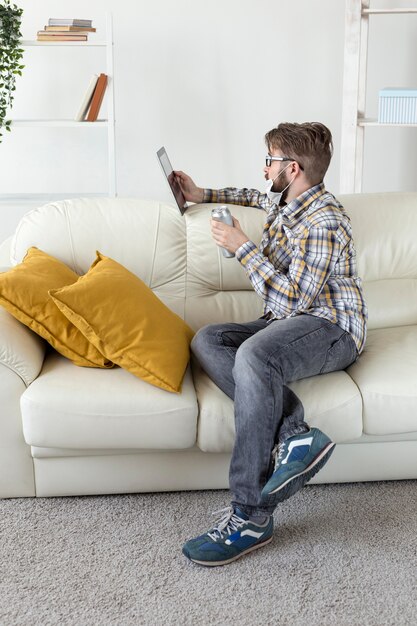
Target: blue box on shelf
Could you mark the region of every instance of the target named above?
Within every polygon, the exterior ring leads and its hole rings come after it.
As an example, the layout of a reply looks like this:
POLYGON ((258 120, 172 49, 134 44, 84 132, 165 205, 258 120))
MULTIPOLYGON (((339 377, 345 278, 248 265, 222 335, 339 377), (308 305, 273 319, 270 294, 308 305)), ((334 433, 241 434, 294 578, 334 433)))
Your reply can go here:
POLYGON ((401 124, 417 124, 417 89, 405 88, 383 88, 379 93, 378 122, 382 124, 386 123, 401 124))

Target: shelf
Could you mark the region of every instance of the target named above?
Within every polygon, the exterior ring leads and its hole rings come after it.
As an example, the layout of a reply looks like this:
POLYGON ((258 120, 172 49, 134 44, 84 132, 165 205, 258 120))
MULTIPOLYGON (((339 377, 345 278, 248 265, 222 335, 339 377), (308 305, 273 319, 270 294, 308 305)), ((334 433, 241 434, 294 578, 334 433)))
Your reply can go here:
POLYGON ((16 120, 12 120, 12 126, 15 127, 91 127, 107 128, 109 125, 109 120, 99 119, 93 122, 68 120, 29 119, 20 119, 16 120))
POLYGON ((20 45, 25 47, 34 46, 67 46, 74 47, 72 46, 91 47, 105 47, 107 46, 106 42, 99 41, 95 42, 87 41, 48 41, 26 40, 21 40, 20 45))
POLYGON ((368 118, 364 118, 362 119, 358 119, 358 126, 364 127, 365 126, 370 126, 391 127, 417 127, 417 124, 403 123, 381 123, 377 121, 379 120, 368 118))
MULTIPOLYGON (((369 127, 388 128, 417 128, 417 123, 380 123, 377 118, 366 118, 367 104, 366 106, 368 61, 368 38, 370 23, 374 22, 369 19, 369 15, 417 15, 417 7, 407 8, 370 8, 371 0, 346 0, 345 25, 343 96, 340 176, 340 193, 360 193, 362 189, 365 135, 365 129, 369 127)), ((397 4, 393 0, 391 4, 397 4)))
MULTIPOLYGON (((55 55, 57 47, 83 47, 92 51, 93 48, 99 48, 98 54, 104 56, 106 60, 105 72, 109 78, 105 93, 107 110, 100 113, 106 115, 106 119, 99 119, 93 122, 75 120, 76 110, 72 114, 72 119, 29 118, 11 119, 11 125, 14 130, 30 127, 39 129, 52 128, 66 128, 71 130, 74 134, 75 129, 88 128, 105 129, 107 138, 108 191, 103 193, 85 194, 74 193, 58 194, 14 194, 0 194, 0 202, 17 204, 21 202, 44 202, 49 200, 83 196, 117 197, 115 135, 114 92, 114 49, 112 16, 110 12, 105 12, 106 28, 99 35, 88 33, 92 40, 82 41, 39 41, 35 39, 29 39, 22 37, 19 41, 20 46, 25 48, 42 46, 43 48, 54 47, 53 53, 36 55, 37 63, 41 63, 55 55)), ((63 52, 63 57, 59 59, 62 66, 62 60, 67 58, 68 54, 63 52)), ((75 132, 78 141, 82 133, 75 132)), ((77 55, 76 55, 77 65, 81 65, 77 55)), ((44 79, 52 80, 47 74, 44 79)), ((36 156, 36 148, 34 144, 33 151, 36 156)), ((68 59, 75 58, 72 53, 68 59)), ((65 71, 65 62, 61 70, 65 71)), ((37 115, 33 110, 31 115, 37 115)))
POLYGON ((101 191, 96 193, 90 192, 78 192, 80 193, 72 192, 64 193, 60 192, 55 194, 51 193, 46 194, 44 193, 25 194, 19 193, 10 193, 0 194, 0 205, 5 204, 31 204, 44 203, 70 199, 77 198, 86 198, 109 197, 106 192, 101 191))
POLYGON ((400 8, 396 9, 363 9, 362 12, 363 15, 380 14, 406 14, 417 13, 417 8, 400 8))

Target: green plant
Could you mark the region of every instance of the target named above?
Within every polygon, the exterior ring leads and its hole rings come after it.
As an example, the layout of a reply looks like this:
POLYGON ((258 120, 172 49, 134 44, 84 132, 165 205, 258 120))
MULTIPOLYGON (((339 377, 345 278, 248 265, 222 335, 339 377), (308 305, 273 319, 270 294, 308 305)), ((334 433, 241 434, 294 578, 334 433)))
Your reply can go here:
POLYGON ((21 36, 20 28, 23 9, 18 8, 15 4, 11 5, 9 0, 0 0, 0 144, 2 140, 2 128, 10 132, 11 120, 6 120, 6 111, 8 106, 12 107, 14 96, 16 76, 22 74, 22 70, 25 66, 20 64, 23 54, 23 50, 19 47, 21 36))

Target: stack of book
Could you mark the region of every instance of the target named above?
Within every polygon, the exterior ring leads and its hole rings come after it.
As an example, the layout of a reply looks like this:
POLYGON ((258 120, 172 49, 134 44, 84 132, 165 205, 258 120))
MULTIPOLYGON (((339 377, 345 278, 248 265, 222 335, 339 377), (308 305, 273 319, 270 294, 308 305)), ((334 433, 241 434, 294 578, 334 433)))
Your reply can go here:
POLYGON ((78 112, 75 118, 75 121, 84 121, 93 122, 97 120, 99 112, 107 85, 108 78, 106 74, 102 73, 99 75, 93 75, 89 82, 88 87, 85 93, 78 112))
POLYGON ((42 30, 37 32, 37 41, 87 41, 89 32, 96 32, 96 29, 92 27, 92 20, 74 19, 66 19, 50 18, 48 21, 48 25, 42 30))

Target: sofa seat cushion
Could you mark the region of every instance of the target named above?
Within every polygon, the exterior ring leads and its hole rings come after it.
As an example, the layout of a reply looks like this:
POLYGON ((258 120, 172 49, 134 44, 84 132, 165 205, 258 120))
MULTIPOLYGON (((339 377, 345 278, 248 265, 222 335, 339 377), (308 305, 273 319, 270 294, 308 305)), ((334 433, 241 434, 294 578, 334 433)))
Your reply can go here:
MULTIPOLYGON (((360 393, 356 385, 345 371, 341 371, 307 378, 290 384, 291 389, 298 395, 304 405, 306 421, 311 425, 321 429, 337 443, 358 438, 362 435, 362 402, 360 393)), ((228 452, 232 450, 235 436, 233 401, 222 391, 213 382, 193 359, 192 368, 200 411, 199 417, 197 442, 200 449, 207 452, 228 452)))
POLYGON ((39 376, 26 390, 21 397, 21 408, 25 441, 30 445, 41 447, 87 449, 122 449, 126 448, 155 449, 183 449, 195 445, 198 408, 190 371, 187 367, 181 394, 174 394, 150 385, 123 369, 117 367, 110 370, 77 367, 57 353, 49 354, 39 376))
POLYGON ((417 325, 369 330, 364 350, 357 362, 348 369, 349 374, 361 390, 363 401, 364 423, 364 432, 373 435, 385 435, 417 431, 417 325))

